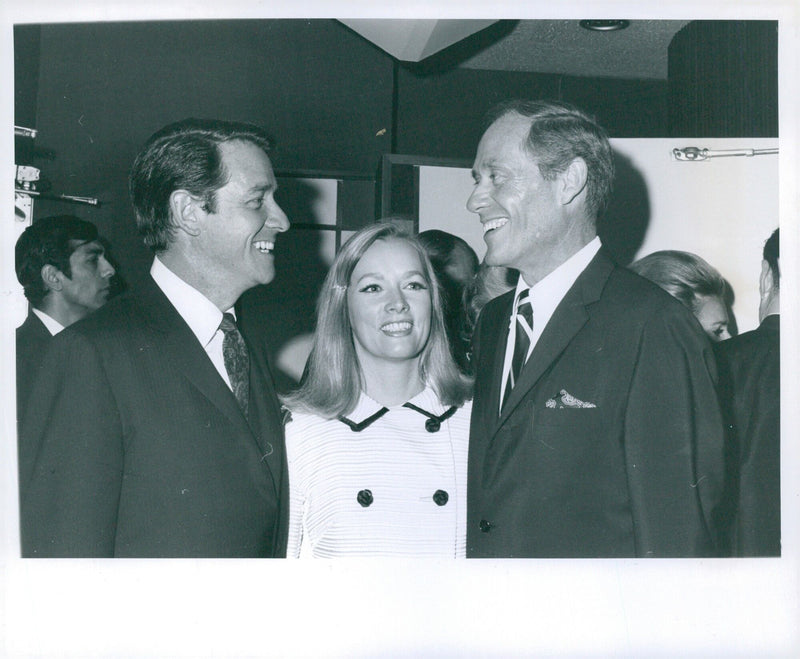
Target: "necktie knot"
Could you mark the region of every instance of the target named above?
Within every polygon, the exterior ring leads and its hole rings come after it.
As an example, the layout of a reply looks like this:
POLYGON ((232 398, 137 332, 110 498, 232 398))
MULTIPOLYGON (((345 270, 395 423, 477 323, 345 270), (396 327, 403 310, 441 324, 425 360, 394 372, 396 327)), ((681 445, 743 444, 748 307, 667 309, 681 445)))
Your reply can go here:
POLYGON ((521 292, 517 301, 517 319, 524 319, 529 329, 532 329, 533 321, 533 309, 530 294, 530 288, 521 292))
POLYGON ((227 335, 230 332, 237 331, 238 333, 238 328, 234 317, 231 313, 225 312, 219 327, 221 331, 227 335))
POLYGON ((234 395, 245 417, 248 413, 249 389, 249 353, 245 342, 236 324, 235 318, 231 313, 225 312, 219 327, 223 334, 223 357, 225 366, 234 395))

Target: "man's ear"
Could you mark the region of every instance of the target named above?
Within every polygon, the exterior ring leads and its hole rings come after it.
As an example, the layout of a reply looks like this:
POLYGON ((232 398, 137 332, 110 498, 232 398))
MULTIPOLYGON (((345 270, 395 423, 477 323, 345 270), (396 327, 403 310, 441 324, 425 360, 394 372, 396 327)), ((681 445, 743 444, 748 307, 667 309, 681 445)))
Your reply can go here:
POLYGON ((66 276, 57 268, 51 264, 47 264, 42 267, 40 274, 43 282, 46 288, 51 291, 60 291, 63 287, 63 280, 66 276))
POLYGON ((199 235, 201 231, 201 220, 206 214, 202 207, 203 201, 185 190, 174 190, 170 196, 169 202, 172 219, 176 227, 187 234, 193 237, 199 235))
POLYGON ((585 161, 581 158, 575 158, 560 175, 561 183, 560 191, 562 204, 566 205, 572 202, 586 187, 588 176, 588 170, 585 161))

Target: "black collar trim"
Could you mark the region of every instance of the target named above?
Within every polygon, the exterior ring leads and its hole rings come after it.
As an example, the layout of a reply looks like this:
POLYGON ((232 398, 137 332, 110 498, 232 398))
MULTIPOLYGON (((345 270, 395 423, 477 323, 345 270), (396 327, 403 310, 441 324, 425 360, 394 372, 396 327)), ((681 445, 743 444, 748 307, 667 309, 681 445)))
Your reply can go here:
POLYGON ((456 406, 452 406, 442 414, 438 416, 432 414, 423 409, 416 406, 408 402, 403 404, 404 407, 411 409, 429 418, 425 421, 425 427, 427 431, 433 433, 441 429, 441 423, 451 417, 455 413, 458 408, 456 406))
MULTIPOLYGON (((411 409, 427 417, 425 424, 426 430, 431 433, 438 432, 441 427, 441 423, 454 415, 457 410, 457 406, 452 406, 442 414, 437 416, 411 403, 407 402, 402 406, 411 409)), ((361 432, 388 412, 389 408, 383 407, 372 415, 357 423, 343 416, 336 417, 338 420, 345 424, 354 432, 361 432)))
POLYGON ((337 417, 339 421, 344 423, 354 432, 361 432, 389 411, 387 407, 382 407, 382 408, 370 416, 358 423, 354 422, 346 417, 342 416, 337 417))

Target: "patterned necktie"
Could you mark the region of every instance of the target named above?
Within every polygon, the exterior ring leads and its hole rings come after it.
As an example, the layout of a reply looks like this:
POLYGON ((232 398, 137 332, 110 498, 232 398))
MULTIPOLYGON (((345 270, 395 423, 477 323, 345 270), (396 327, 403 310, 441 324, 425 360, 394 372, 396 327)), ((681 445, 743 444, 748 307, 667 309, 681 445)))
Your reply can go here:
POLYGON ((237 327, 233 315, 225 312, 219 329, 224 333, 223 346, 223 355, 225 367, 228 374, 234 395, 243 413, 247 418, 248 412, 249 386, 249 353, 243 338, 237 327))
POLYGON ((503 406, 507 401, 511 391, 518 380, 526 360, 531 343, 533 331, 533 310, 530 295, 530 288, 521 292, 517 301, 517 309, 515 327, 515 337, 514 352, 504 395, 503 406))

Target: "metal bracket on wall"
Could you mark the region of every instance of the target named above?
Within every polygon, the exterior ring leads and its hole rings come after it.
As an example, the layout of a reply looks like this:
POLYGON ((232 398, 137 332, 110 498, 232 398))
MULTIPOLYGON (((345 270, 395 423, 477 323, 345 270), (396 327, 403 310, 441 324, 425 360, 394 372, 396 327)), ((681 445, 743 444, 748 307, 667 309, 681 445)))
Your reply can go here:
POLYGON ((747 149, 712 150, 707 148, 689 147, 683 148, 673 148, 672 153, 676 160, 680 161, 693 162, 704 161, 713 158, 722 157, 739 156, 752 157, 758 155, 763 155, 778 154, 778 148, 754 149, 747 149))
MULTIPOLYGON (((52 193, 39 189, 40 169, 27 165, 16 165, 15 180, 15 217, 19 221, 28 225, 32 222, 33 197, 98 206, 100 203, 98 199, 91 197, 79 196, 56 193, 52 193)), ((20 126, 14 126, 15 136, 33 139, 37 137, 37 130, 20 126)))

